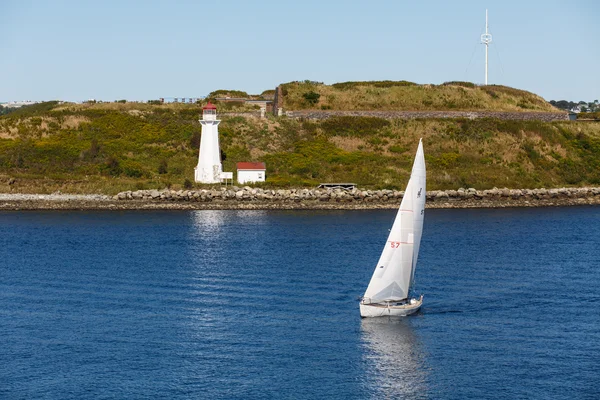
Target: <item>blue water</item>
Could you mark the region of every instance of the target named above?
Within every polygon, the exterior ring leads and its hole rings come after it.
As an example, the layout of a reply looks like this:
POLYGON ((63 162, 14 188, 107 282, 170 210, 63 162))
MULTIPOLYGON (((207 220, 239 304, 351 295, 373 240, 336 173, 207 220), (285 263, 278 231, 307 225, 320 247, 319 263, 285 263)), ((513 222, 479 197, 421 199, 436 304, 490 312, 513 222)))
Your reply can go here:
POLYGON ((598 399, 600 393, 600 207, 563 208, 486 210, 428 210, 417 273, 417 291, 424 294, 424 307, 418 315, 395 321, 359 318, 357 298, 364 292, 394 217, 394 211, 273 212, 265 211, 108 212, 0 212, 0 399, 204 398, 209 399, 357 399, 380 398, 454 399, 481 398, 598 399))

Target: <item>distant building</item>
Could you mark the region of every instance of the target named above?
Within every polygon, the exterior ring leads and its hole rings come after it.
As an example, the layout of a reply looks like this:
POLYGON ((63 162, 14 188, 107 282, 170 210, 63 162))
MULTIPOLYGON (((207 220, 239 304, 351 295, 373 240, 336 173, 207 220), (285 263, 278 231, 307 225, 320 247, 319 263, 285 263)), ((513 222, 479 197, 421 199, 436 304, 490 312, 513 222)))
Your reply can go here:
POLYGON ((8 108, 19 108, 19 107, 31 105, 36 104, 43 102, 44 101, 33 101, 27 100, 29 101, 13 101, 2 103, 1 104, 3 107, 8 108))
POLYGON ((197 102, 200 100, 204 99, 204 95, 200 97, 162 97, 159 99, 161 103, 185 103, 192 104, 197 102))
POLYGON ((237 162, 237 182, 241 184, 247 183, 264 182, 266 178, 266 167, 264 162, 237 162))

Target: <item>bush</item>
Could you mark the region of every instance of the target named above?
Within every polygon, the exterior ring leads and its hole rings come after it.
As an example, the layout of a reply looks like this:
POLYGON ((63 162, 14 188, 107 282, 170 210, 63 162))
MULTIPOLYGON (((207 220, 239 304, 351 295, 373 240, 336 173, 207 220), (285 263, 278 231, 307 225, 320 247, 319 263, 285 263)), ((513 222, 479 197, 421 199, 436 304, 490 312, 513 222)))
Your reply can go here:
POLYGON ((116 158, 111 156, 107 161, 105 164, 103 169, 110 175, 113 176, 117 176, 121 174, 122 170, 119 162, 116 158))
POLYGON ((317 104, 319 100, 321 95, 320 94, 313 91, 308 91, 310 92, 307 92, 302 95, 305 100, 311 105, 317 104))
POLYGON ((348 90, 353 89, 360 86, 371 86, 379 88, 387 88, 401 86, 416 86, 416 83, 403 80, 401 81, 394 81, 387 80, 383 81, 352 81, 332 84, 331 86, 337 89, 342 90, 348 90))
POLYGON ((600 112, 582 112, 577 115, 577 119, 587 119, 600 120, 600 112))
POLYGON ((191 148, 194 149, 199 149, 201 138, 201 133, 197 131, 195 131, 192 135, 189 142, 191 148))
POLYGON ((212 92, 207 96, 208 98, 225 97, 246 98, 250 97, 249 96, 247 92, 236 90, 224 90, 220 89, 222 90, 217 90, 212 92))
POLYGON ((329 136, 360 136, 369 135, 383 128, 391 125, 390 121, 376 117, 365 117, 343 116, 331 117, 322 122, 321 127, 329 136))
POLYGON ((166 174, 168 171, 167 167, 168 167, 167 161, 164 159, 162 159, 158 167, 158 171, 156 171, 160 174, 166 174))
POLYGON ((477 85, 471 82, 459 81, 451 81, 449 82, 445 82, 441 85, 444 86, 459 86, 469 88, 475 88, 478 86, 477 85))

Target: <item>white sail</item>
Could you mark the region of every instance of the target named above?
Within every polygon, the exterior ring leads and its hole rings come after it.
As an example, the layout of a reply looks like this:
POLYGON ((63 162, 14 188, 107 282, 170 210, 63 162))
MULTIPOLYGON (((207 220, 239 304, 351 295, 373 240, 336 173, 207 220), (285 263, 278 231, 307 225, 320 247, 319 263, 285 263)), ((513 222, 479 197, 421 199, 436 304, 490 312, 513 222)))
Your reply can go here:
POLYGON ((414 221, 413 225, 414 237, 414 245, 411 278, 411 286, 414 284, 414 275, 419 252, 424 220, 426 193, 426 171, 424 154, 422 140, 420 140, 414 162, 409 184, 413 186, 414 190, 414 221))
POLYGON ((363 297, 365 304, 403 300, 408 297, 411 284, 414 277, 414 270, 417 260, 422 231, 425 197, 425 167, 422 143, 420 142, 409 181, 394 223, 370 282, 363 297))

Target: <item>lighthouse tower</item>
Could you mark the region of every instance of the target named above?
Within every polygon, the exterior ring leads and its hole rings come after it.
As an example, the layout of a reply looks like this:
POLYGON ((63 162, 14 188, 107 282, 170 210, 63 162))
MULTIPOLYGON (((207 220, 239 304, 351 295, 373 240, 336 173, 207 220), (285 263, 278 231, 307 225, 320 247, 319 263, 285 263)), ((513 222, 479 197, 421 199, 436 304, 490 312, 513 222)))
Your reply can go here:
POLYGON ((202 183, 220 183, 222 170, 219 141, 218 129, 218 125, 221 121, 216 119, 216 107, 208 101, 208 104, 202 108, 203 112, 202 118, 200 122, 202 126, 198 164, 195 168, 195 181, 202 183))

